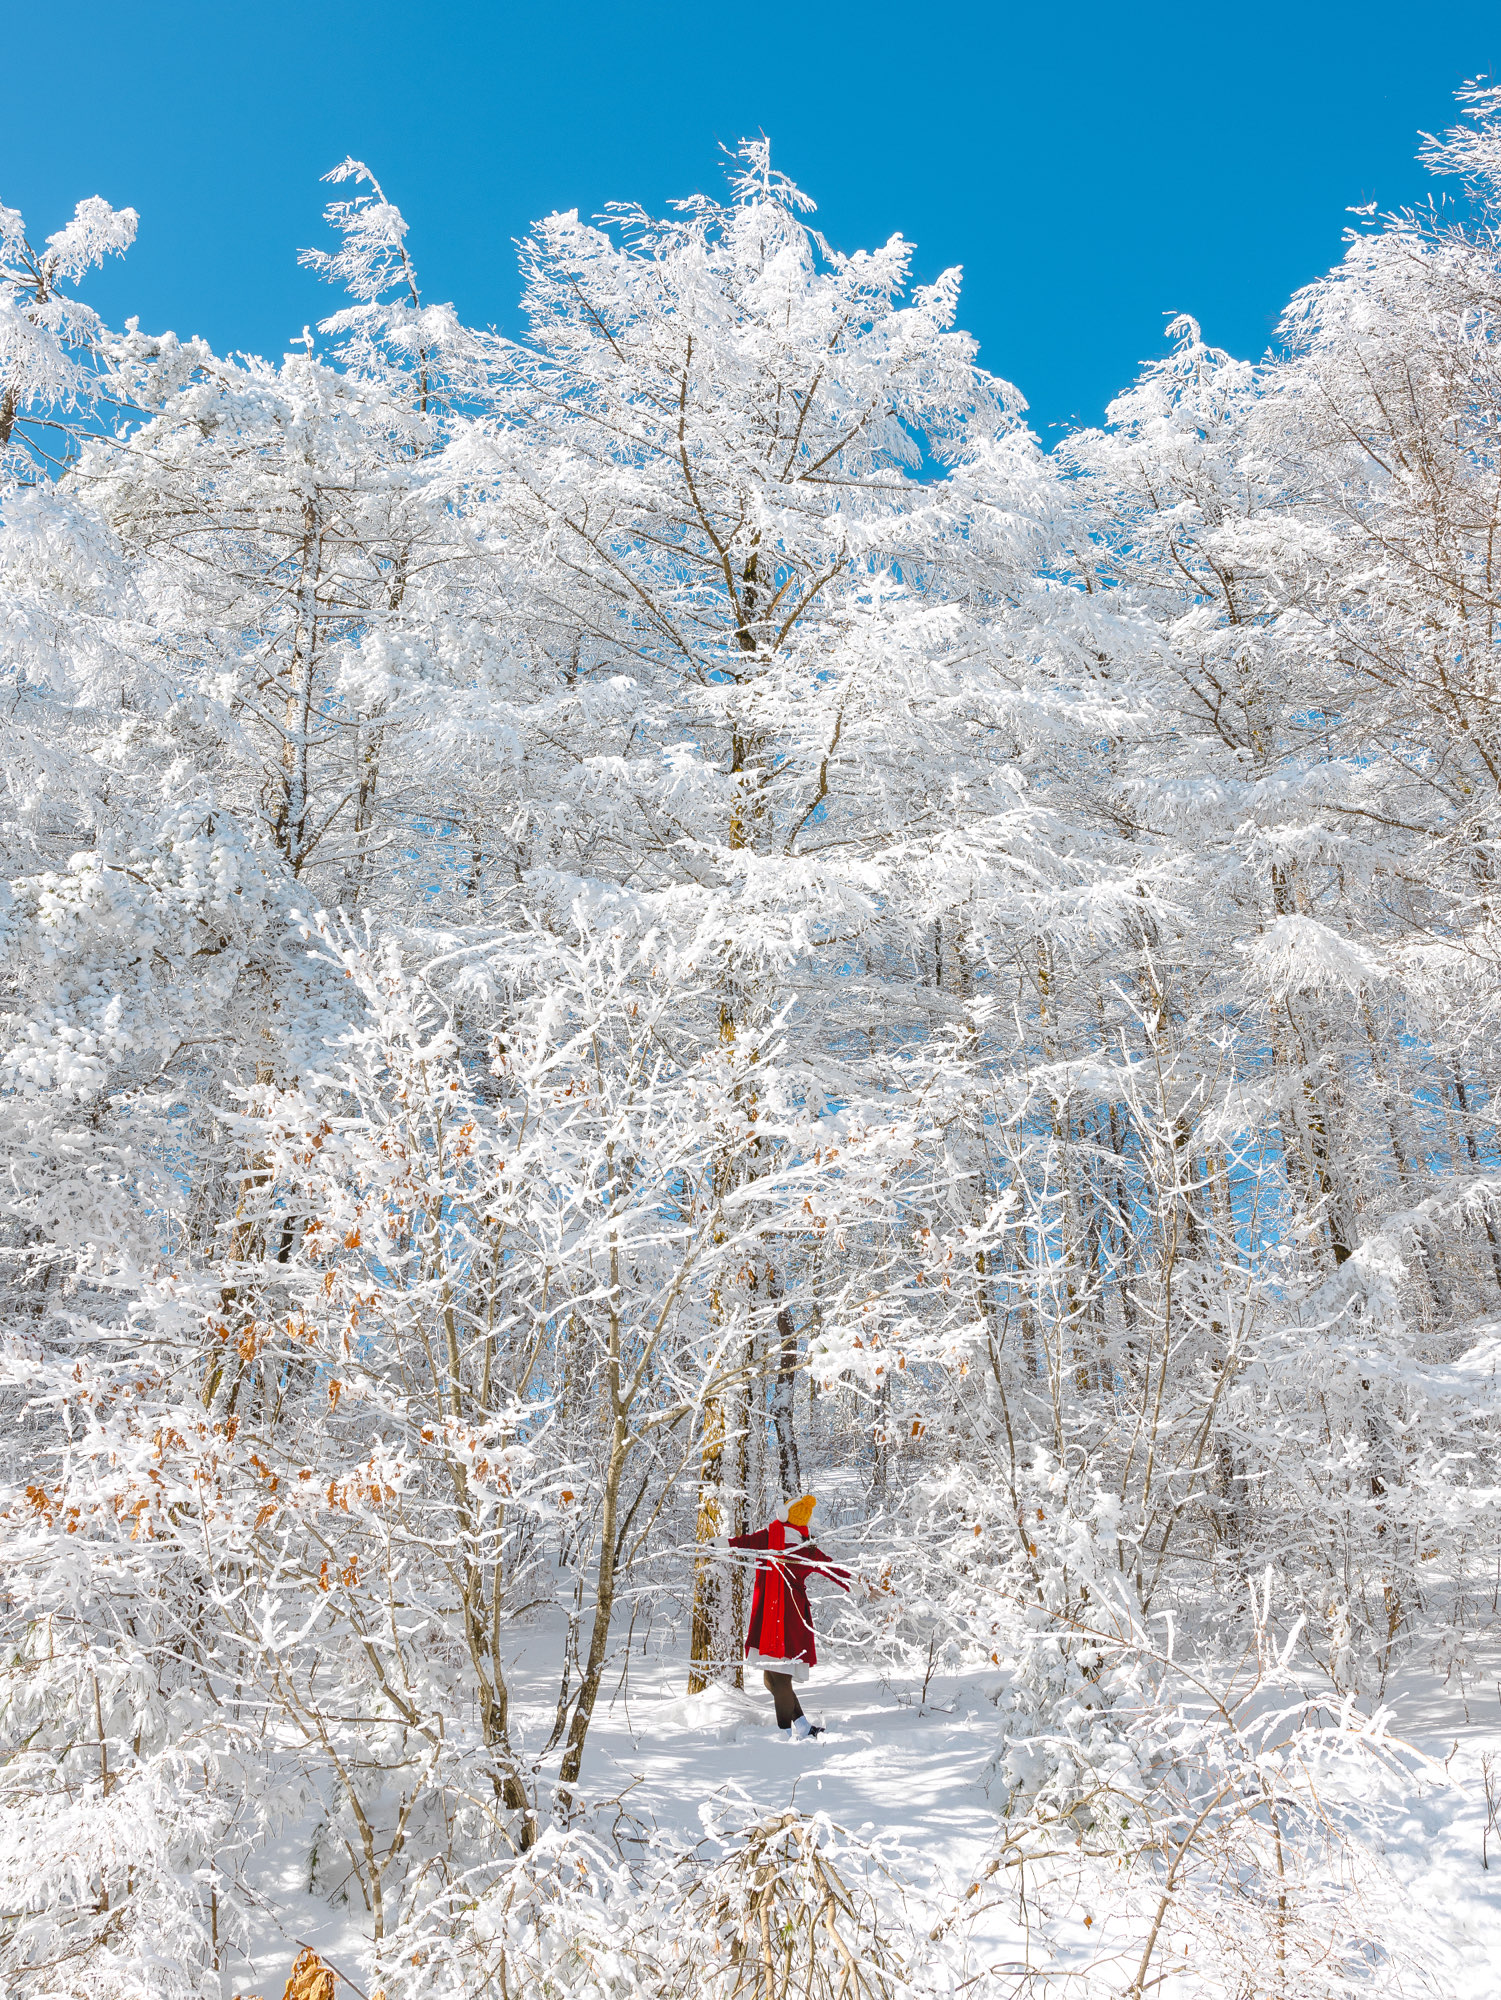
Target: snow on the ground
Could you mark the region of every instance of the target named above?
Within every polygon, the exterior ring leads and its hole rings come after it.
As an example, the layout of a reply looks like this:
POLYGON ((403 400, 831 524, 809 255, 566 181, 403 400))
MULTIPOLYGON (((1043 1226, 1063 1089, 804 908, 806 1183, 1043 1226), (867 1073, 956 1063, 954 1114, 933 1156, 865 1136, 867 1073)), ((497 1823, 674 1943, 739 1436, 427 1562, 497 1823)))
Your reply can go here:
MULTIPOLYGON (((899 1849, 902 1871, 919 1888, 941 1896, 962 1891, 995 1847, 1000 1800, 986 1789, 999 1743, 1000 1716, 979 1683, 935 1679, 926 1694, 845 1660, 822 1665, 800 1692, 806 1711, 828 1729, 822 1739, 789 1742, 775 1729, 770 1698, 750 1674, 744 1692, 718 1685, 695 1697, 685 1694, 686 1662, 679 1654, 645 1655, 636 1650, 626 1683, 602 1698, 589 1739, 582 1787, 592 1800, 613 1801, 597 1821, 602 1829, 662 1828, 698 1839, 703 1806, 822 1812, 855 1834, 878 1835, 899 1849)), ((1386 1694, 1389 1730, 1418 1754, 1417 1777, 1403 1792, 1387 1792, 1372 1846, 1357 1871, 1372 1922, 1402 1942, 1417 1972, 1403 1987, 1436 2000, 1497 2000, 1501 1993, 1501 1827, 1490 1834, 1490 1869, 1481 1867, 1486 1817, 1483 1759, 1492 1758, 1496 1795, 1501 1799, 1501 1665, 1482 1672, 1472 1663, 1447 1675, 1411 1671, 1386 1694)), ((225 1991, 276 1993, 301 1941, 360 1979, 368 1921, 356 1884, 342 1904, 307 1894, 307 1827, 290 1830, 254 1879, 261 1904, 251 1967, 234 1967, 225 1991)), ((525 1644, 514 1684, 522 1733, 545 1736, 553 1715, 546 1671, 557 1654, 552 1634, 538 1629, 525 1644)), ((1085 1959, 1128 1941, 1101 1911, 1099 1926, 1074 1940, 1085 1959)), ((998 1958, 1008 1957, 1016 1937, 999 1924, 992 1937, 998 1958)), ((1161 1990, 1192 1995, 1188 1977, 1161 1990)))
POLYGON ((997 1818, 982 1785, 997 1742, 994 1709, 950 1684, 931 1689, 926 1704, 876 1678, 846 1669, 823 1669, 800 1693, 810 1719, 825 1723, 822 1739, 787 1741, 775 1727, 770 1696, 749 1678, 745 1692, 718 1685, 694 1697, 682 1693, 683 1667, 675 1662, 603 1717, 586 1768, 594 1792, 635 1784, 630 1803, 636 1812, 664 1824, 693 1825, 696 1805, 717 1795, 739 1794, 769 1812, 793 1808, 823 1812, 853 1831, 879 1831, 936 1858, 983 1854, 992 1839, 997 1818))
POLYGON ((1501 1825, 1489 1833, 1489 1869, 1482 1866, 1482 1838, 1487 1823, 1484 1759, 1492 1763, 1494 1795, 1501 1806, 1501 1657, 1484 1666, 1456 1666, 1446 1675, 1407 1673, 1387 1692, 1390 1730, 1423 1754, 1428 1763, 1408 1795, 1392 1804, 1378 1837, 1387 1872, 1404 1902, 1404 1924, 1438 1995, 1493 2000, 1501 1993, 1501 1825))

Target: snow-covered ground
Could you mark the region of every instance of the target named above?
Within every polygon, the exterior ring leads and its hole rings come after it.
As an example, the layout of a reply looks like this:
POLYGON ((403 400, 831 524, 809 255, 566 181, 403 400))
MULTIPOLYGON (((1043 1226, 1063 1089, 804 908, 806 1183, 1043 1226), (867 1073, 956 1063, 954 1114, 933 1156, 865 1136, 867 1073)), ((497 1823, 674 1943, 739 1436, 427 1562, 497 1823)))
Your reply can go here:
POLYGON ((1428 1765, 1406 1797, 1393 1802, 1379 1837, 1381 1856, 1404 1905, 1403 1926, 1438 1995, 1494 2000, 1501 1992, 1501 1822, 1489 1832, 1487 1869, 1481 1862, 1487 1818, 1484 1760, 1491 1762, 1498 1823, 1501 1819, 1501 1656, 1493 1656, 1482 1670, 1453 1669, 1444 1680, 1434 1674, 1407 1673, 1388 1694, 1391 1731, 1424 1754, 1428 1765))
MULTIPOLYGON (((788 1743, 775 1731, 769 1699, 758 1685, 685 1695, 685 1662, 676 1654, 644 1656, 637 1650, 626 1682, 602 1703, 590 1737, 583 1778, 591 1800, 608 1802, 597 1823, 620 1834, 645 1825, 699 1836, 702 1808, 820 1811, 856 1835, 880 1836, 916 1889, 942 1902, 962 1893, 996 1847, 1000 1800, 987 1788, 1001 1727, 996 1708, 974 1680, 935 1679, 927 1695, 844 1661, 822 1666, 801 1693, 809 1715, 828 1726, 822 1740, 788 1743)), ((1473 1661, 1447 1675, 1411 1671, 1388 1696, 1389 1731, 1413 1750, 1416 1776, 1403 1793, 1386 1788, 1373 1842, 1356 1850, 1357 1908, 1406 1960, 1400 1990, 1444 2000, 1494 2000, 1501 1992, 1501 1832, 1491 1832, 1489 1871, 1481 1866, 1486 1821, 1483 1759, 1492 1758, 1501 1800, 1501 1662, 1482 1669, 1473 1661)), ((251 1967, 234 1968, 226 1992, 260 1992, 275 2000, 299 1942, 308 1942, 360 1983, 368 1921, 356 1886, 340 1903, 306 1893, 309 1827, 291 1828, 255 1881, 260 1907, 251 1967)), ((1127 1982, 1119 1973, 1141 1931, 1109 1912, 1079 1910, 1072 1919, 1029 1927, 1034 1960, 1053 1951, 1057 1968, 1096 1966, 1103 1992, 1120 1992, 1127 1982)), ((972 1963, 978 1971, 1017 1963, 1025 1931, 999 1899, 972 1938, 972 1963)), ((517 1676, 523 1727, 545 1734, 551 1712, 541 1698, 556 1640, 539 1629, 517 1676)), ((1189 1957, 1182 1976, 1162 1985, 1164 1995, 1196 1992, 1189 1957)))

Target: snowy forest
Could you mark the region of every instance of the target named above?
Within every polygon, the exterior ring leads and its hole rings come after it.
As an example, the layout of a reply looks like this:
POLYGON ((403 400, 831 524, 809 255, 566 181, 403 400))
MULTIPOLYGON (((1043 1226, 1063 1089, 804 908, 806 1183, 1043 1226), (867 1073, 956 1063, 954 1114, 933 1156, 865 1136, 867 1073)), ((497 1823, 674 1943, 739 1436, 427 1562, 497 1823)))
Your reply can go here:
POLYGON ((963 330, 959 272, 916 283, 909 242, 838 252, 760 139, 729 156, 721 197, 541 220, 519 247, 519 337, 467 325, 422 289, 422 246, 364 163, 337 167, 317 271, 330 315, 277 363, 98 317, 89 272, 131 247, 137 216, 92 198, 68 221, 0 208, 1 1138, 0 1989, 17 2000, 277 2000, 377 2000, 925 2000, 925 1996, 1431 1996, 1494 1992, 1501 1699, 1501 89, 1476 83, 1423 155, 1450 193, 1413 212, 1355 212, 1336 268, 1294 297, 1260 361, 1215 350, 1186 315, 1097 427, 1045 444, 963 330), (851 1592, 816 1587, 818 1741, 783 1743, 744 1650, 751 1573, 722 1546, 806 1491, 851 1592), (1402 1724, 1404 1689, 1440 1721, 1402 1724))

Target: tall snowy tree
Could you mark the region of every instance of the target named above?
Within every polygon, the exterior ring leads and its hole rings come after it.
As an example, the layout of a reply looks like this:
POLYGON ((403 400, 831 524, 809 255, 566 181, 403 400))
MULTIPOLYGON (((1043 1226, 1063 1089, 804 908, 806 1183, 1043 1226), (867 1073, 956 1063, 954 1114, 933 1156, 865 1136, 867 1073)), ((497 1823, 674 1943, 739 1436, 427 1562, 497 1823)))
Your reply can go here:
POLYGON ((1384 1752, 1352 1705, 1474 1611, 1495 1543, 1492 1336, 1501 1266, 1494 1093, 1496 215, 1501 95, 1478 88, 1430 161, 1470 185, 1471 218, 1366 218, 1337 270, 1292 302, 1275 355, 1241 363, 1183 318, 1105 423, 1046 454, 958 324, 959 273, 915 285, 911 244, 837 252, 760 140, 734 154, 724 198, 545 219, 521 245, 523 337, 472 330, 422 293, 403 215, 360 161, 335 169, 334 245, 303 260, 345 294, 319 333, 276 363, 96 322, 74 288, 135 224, 94 201, 39 251, 0 209, 0 665, 5 673, 0 1110, 5 1570, 0 1965, 17 1994, 227 1995, 279 1856, 312 1898, 350 1898, 384 2000, 540 1989, 562 1993, 985 1992, 966 1928, 1013 1895, 1021 1980, 1107 1909, 1114 1942, 1079 1977, 1143 1996, 1196 1935, 1205 1992, 1354 1991, 1379 1956, 1324 1875, 1325 1773, 1384 1752), (747 1592, 719 1545, 802 1487, 823 1488, 859 1579, 837 1641, 913 1686, 963 1674, 987 1722, 996 1843, 967 1894, 897 1882, 888 1856, 796 1810, 691 1844, 632 1819, 596 1745, 650 1642, 693 1696, 740 1679, 747 1592))

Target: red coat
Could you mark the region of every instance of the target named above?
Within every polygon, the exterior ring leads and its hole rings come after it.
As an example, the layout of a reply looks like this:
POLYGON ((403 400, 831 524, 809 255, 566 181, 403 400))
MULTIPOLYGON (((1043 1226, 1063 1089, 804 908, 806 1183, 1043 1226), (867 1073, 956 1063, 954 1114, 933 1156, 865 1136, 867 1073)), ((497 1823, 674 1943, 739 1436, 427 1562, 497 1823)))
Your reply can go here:
POLYGON ((817 1572, 847 1591, 851 1572, 835 1564, 799 1527, 776 1519, 762 1530, 728 1538, 730 1548, 757 1552, 763 1556, 757 1567, 745 1650, 747 1657, 757 1657, 768 1665, 797 1662, 808 1668, 816 1664, 816 1647, 807 1592, 807 1576, 817 1572), (790 1545, 797 1553, 784 1553, 790 1545))

